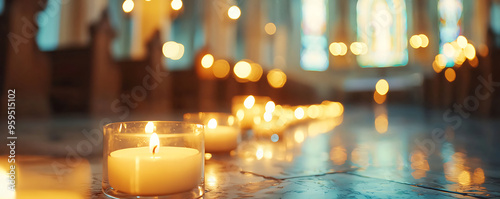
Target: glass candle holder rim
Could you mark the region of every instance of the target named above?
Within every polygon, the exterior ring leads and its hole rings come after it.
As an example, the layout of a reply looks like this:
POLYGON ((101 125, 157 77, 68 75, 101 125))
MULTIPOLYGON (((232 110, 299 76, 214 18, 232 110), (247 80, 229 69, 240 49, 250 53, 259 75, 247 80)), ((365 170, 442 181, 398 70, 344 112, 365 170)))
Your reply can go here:
MULTIPOLYGON (((107 128, 109 128, 114 125, 118 125, 126 123, 126 124, 143 123, 147 124, 149 122, 166 124, 184 125, 196 128, 200 128, 204 130, 204 128, 205 128, 203 124, 195 123, 196 122, 177 121, 165 121, 158 120, 154 121, 129 121, 117 122, 113 122, 106 124, 103 126, 103 130, 107 128)), ((186 132, 185 132, 183 133, 188 133, 186 132)), ((193 132, 191 133, 196 133, 194 132, 193 132)))

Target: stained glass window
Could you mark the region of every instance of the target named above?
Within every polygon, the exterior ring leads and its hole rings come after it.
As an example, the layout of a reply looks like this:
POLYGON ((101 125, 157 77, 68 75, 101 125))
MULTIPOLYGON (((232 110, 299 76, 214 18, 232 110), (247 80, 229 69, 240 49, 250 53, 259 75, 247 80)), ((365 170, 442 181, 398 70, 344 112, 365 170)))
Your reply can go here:
POLYGON ((408 64, 407 39, 407 16, 405 2, 404 0, 359 0, 357 6, 357 27, 358 43, 351 47, 351 51, 361 53, 356 59, 361 67, 379 67, 402 66, 408 64), (365 47, 367 50, 352 49, 357 47, 365 47))
POLYGON ((446 56, 447 60, 446 67, 453 67, 455 63, 454 58, 452 53, 444 53, 444 44, 454 41, 460 35, 461 29, 462 18, 463 4, 462 0, 439 0, 438 5, 438 11, 440 19, 439 30, 440 34, 440 53, 446 56))
POLYGON ((301 66, 304 70, 319 71, 325 71, 328 67, 328 42, 326 36, 326 21, 327 17, 326 6, 326 0, 302 0, 302 23, 301 46, 301 57, 300 62, 301 66))

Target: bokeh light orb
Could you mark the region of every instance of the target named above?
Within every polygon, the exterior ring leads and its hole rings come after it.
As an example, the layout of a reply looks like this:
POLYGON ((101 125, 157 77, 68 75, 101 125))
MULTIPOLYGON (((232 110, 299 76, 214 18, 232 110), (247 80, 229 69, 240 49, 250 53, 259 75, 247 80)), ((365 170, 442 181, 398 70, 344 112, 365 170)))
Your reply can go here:
POLYGON ((234 67, 234 74, 239 78, 243 79, 248 78, 251 73, 252 69, 251 64, 245 61, 240 61, 236 63, 234 67))
POLYGON ((285 73, 279 69, 274 69, 268 72, 270 73, 267 74, 267 78, 269 85, 270 85, 274 88, 282 88, 285 84, 287 80, 287 77, 285 73))
POLYGON ((214 61, 214 57, 210 54, 206 54, 206 56, 205 54, 201 60, 201 64, 203 68, 209 68, 213 65, 214 61))
POLYGON ((125 13, 129 13, 133 10, 134 6, 134 2, 131 0, 127 0, 123 2, 122 7, 122 8, 125 13))
POLYGON ((241 11, 238 6, 234 5, 229 8, 227 13, 229 18, 235 20, 239 18, 241 14, 241 11))
POLYGON ((276 33, 276 29, 277 29, 275 25, 276 24, 269 22, 271 23, 267 23, 264 28, 266 33, 269 35, 274 35, 276 33))
POLYGON ((376 92, 377 92, 381 95, 386 95, 389 90, 389 86, 388 82, 384 79, 380 79, 376 84, 376 92))

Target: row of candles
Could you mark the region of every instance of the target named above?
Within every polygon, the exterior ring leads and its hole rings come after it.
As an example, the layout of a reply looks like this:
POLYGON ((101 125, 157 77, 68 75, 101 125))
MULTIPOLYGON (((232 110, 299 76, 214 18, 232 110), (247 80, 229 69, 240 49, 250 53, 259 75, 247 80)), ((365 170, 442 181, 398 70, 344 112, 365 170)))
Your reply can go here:
MULTIPOLYGON (((204 193, 204 176, 205 152, 217 155, 221 153, 236 153, 242 139, 242 132, 253 132, 254 137, 270 138, 274 135, 283 136, 284 129, 299 122, 317 119, 323 121, 341 116, 343 112, 342 103, 325 101, 320 104, 300 106, 277 105, 269 97, 251 96, 237 96, 233 98, 232 113, 205 112, 184 114, 183 122, 165 121, 140 121, 120 122, 108 124, 103 127, 104 138, 103 145, 103 176, 102 189, 105 195, 115 198, 139 197, 180 197, 184 198, 201 197, 204 193)), ((22 198, 22 192, 14 193, 13 198, 22 198)), ((82 189, 79 193, 85 193, 82 189)), ((56 196, 52 192, 51 196, 56 196)))
POLYGON ((337 102, 324 101, 320 104, 300 106, 276 105, 268 96, 234 96, 232 103, 232 114, 212 112, 188 113, 184 114, 184 122, 162 122, 158 121, 142 122, 127 122, 107 124, 104 128, 105 137, 104 160, 103 190, 105 194, 115 197, 177 195, 183 197, 202 196, 204 191, 204 168, 205 152, 214 153, 228 153, 236 149, 241 141, 242 130, 252 129, 253 133, 256 137, 262 137, 281 136, 285 128, 296 123, 313 119, 325 119, 339 117, 343 112, 343 105, 337 102), (134 140, 131 136, 136 136, 135 142, 134 140))

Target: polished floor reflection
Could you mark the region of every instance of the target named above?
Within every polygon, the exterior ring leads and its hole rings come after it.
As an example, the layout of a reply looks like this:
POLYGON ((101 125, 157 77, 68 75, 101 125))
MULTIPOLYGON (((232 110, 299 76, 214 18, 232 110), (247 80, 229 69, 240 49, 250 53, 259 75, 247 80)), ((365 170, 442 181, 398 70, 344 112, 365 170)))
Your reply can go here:
MULTIPOLYGON (((399 105, 387 105, 365 106, 346 105, 343 117, 333 119, 308 121, 290 126, 278 137, 256 137, 251 130, 247 132, 237 150, 227 154, 206 154, 205 180, 206 190, 205 198, 302 198, 306 197, 323 198, 349 197, 360 198, 408 198, 423 197, 427 198, 476 197, 483 198, 500 197, 500 175, 498 153, 500 147, 497 143, 500 138, 498 131, 500 124, 499 120, 471 118, 462 118, 460 124, 449 122, 443 116, 443 112, 426 110, 420 107, 399 105)), ((80 123, 74 120, 53 123, 45 130, 37 131, 25 129, 27 135, 18 148, 24 153, 67 155, 67 146, 77 146, 80 140, 89 139, 81 131, 89 122, 80 123), (74 132, 73 136, 68 136, 68 131, 74 132)), ((101 164, 99 147, 95 147, 84 158, 88 159, 92 173, 91 198, 105 198, 101 191, 101 164)))
POLYGON ((401 198, 424 197, 500 197, 499 173, 498 169, 499 161, 495 157, 499 147, 494 142, 500 138, 495 132, 499 124, 492 120, 463 119, 461 125, 454 129, 452 125, 447 125, 440 112, 429 112, 417 107, 399 106, 381 106, 365 107, 348 106, 342 122, 339 126, 325 125, 324 121, 311 122, 297 125, 289 129, 278 141, 249 139, 239 147, 239 151, 231 156, 222 156, 213 155, 207 162, 207 197, 221 197, 229 195, 235 197, 251 196, 258 197, 283 197, 302 198, 307 196, 320 197, 396 197, 401 198), (261 181, 255 182, 255 177, 260 177, 261 181), (243 176, 237 176, 238 170, 243 176))

